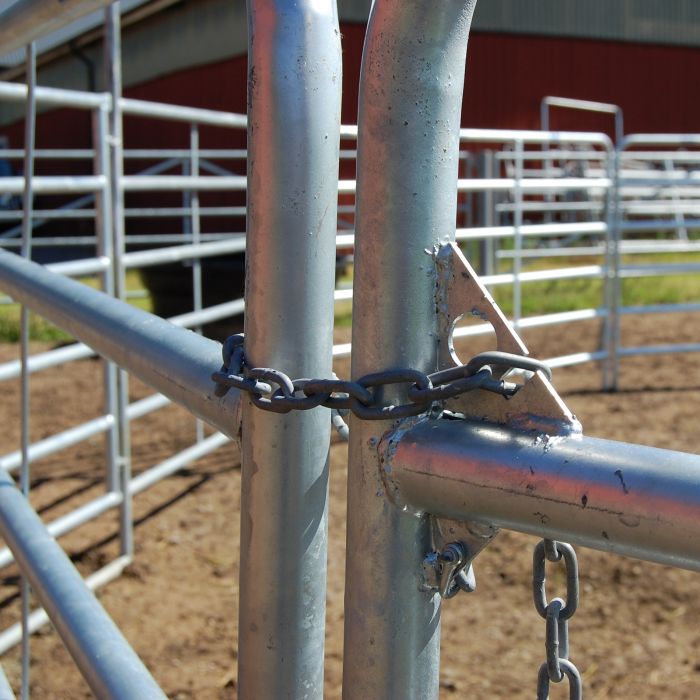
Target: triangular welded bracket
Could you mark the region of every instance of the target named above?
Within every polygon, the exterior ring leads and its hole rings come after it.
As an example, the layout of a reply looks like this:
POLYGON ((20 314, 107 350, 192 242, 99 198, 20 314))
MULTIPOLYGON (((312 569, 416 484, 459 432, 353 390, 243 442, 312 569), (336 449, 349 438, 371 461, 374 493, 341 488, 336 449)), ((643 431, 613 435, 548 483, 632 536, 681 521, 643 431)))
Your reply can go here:
MULTIPOLYGON (((497 350, 527 356, 528 350, 456 244, 451 242, 441 245, 436 252, 438 279, 436 301, 439 318, 440 347, 439 354, 440 370, 462 364, 454 351, 453 334, 457 321, 467 313, 491 324, 495 332, 497 350)), ((546 376, 539 371, 530 376, 521 388, 510 398, 480 389, 464 394, 448 401, 446 407, 462 415, 467 419, 507 425, 516 429, 538 432, 544 438, 581 433, 581 425, 564 403, 546 376)))

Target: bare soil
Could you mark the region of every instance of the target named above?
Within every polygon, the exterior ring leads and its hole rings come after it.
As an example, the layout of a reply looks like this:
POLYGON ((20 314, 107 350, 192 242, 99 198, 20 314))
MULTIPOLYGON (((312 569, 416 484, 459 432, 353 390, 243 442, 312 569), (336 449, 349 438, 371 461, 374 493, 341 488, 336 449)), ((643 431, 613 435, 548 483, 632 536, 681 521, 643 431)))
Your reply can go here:
MULTIPOLYGON (((99 591, 99 598, 171 698, 205 700, 236 698, 236 691, 239 507, 239 458, 235 447, 228 446, 141 494, 135 501, 136 559, 123 576, 99 591)), ((579 548, 582 602, 570 625, 571 657, 583 673, 586 698, 700 698, 700 578, 695 574, 579 548)), ((537 670, 544 657, 544 622, 536 615, 531 598, 531 560, 534 538, 504 531, 476 561, 478 590, 469 596, 461 594, 443 605, 441 698, 534 698, 537 670)), ((555 385, 590 435, 700 453, 700 355, 633 357, 623 362, 619 392, 600 393, 600 369, 593 364, 555 371, 555 385)), ((32 439, 36 440, 99 413, 101 400, 100 363, 86 361, 32 377, 32 439)), ((32 502, 47 522, 104 490, 102 459, 103 438, 96 438, 33 465, 32 502)), ((342 646, 346 446, 335 441, 332 448, 326 698, 340 698, 342 646)), ((56 634, 49 628, 32 638, 32 697, 45 699, 77 699, 91 696, 56 634)), ((171 407, 136 422, 133 433, 134 472, 138 472, 192 443, 195 422, 183 410, 171 407)), ((116 514, 110 513, 60 540, 83 572, 92 571, 118 554, 116 514)), ((697 319, 687 315, 625 319, 625 345, 697 341, 697 319)), ((547 357, 597 346, 599 327, 594 322, 529 332, 525 338, 534 356, 547 357)), ((10 381, 2 387, 0 455, 18 447, 18 384, 10 381)), ((17 570, 8 567, 0 579, 0 628, 18 621, 17 570)), ((0 660, 15 689, 19 678, 19 652, 14 648, 0 660)), ((17 347, 0 345, 0 361, 16 358, 17 347)), ((568 697, 565 687, 552 687, 551 700, 568 697)), ((133 398, 144 396, 148 389, 133 381, 133 398)), ((338 373, 347 374, 347 365, 341 363, 338 373)))

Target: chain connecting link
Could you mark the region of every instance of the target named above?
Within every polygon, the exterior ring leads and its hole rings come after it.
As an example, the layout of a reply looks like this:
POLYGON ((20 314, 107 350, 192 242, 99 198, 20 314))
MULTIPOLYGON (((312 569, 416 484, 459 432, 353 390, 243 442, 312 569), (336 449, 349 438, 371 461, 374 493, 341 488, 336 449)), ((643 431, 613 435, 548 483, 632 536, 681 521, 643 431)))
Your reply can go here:
POLYGON ((220 371, 213 373, 212 380, 225 392, 229 387, 250 393, 252 402, 261 409, 278 413, 286 413, 292 410, 309 410, 320 405, 335 410, 350 410, 363 420, 389 420, 415 416, 428 410, 435 401, 442 401, 476 389, 482 389, 508 397, 513 396, 522 385, 494 377, 494 368, 499 368, 499 377, 513 369, 543 373, 551 379, 551 370, 546 364, 535 359, 514 354, 494 351, 477 355, 466 364, 429 374, 412 369, 391 369, 366 375, 355 381, 332 379, 293 379, 276 369, 246 367, 243 351, 243 334, 228 337, 223 346, 223 365, 220 371), (376 388, 388 385, 407 385, 408 404, 378 406, 376 388))
POLYGON ((533 556, 533 595, 535 607, 538 613, 546 622, 546 651, 547 661, 539 668, 537 686, 537 700, 548 700, 550 682, 559 683, 566 677, 569 683, 569 700, 582 700, 582 682, 579 671, 569 659, 568 621, 576 611, 579 600, 579 588, 578 565, 575 551, 571 545, 553 540, 543 540, 536 545, 533 556), (557 562, 563 559, 565 565, 567 590, 566 600, 557 597, 548 602, 545 587, 545 575, 546 561, 557 562))

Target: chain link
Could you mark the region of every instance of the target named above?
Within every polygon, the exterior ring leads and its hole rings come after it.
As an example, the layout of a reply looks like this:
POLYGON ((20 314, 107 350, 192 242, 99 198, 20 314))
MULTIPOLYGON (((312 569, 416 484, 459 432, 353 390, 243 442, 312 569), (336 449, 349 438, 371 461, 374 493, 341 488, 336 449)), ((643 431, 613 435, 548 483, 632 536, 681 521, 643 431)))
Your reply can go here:
POLYGON ((566 543, 544 539, 536 545, 533 555, 533 596, 535 607, 538 613, 546 622, 546 640, 545 644, 547 661, 539 668, 537 686, 537 700, 548 700, 550 682, 559 683, 566 677, 569 683, 569 700, 582 700, 582 680, 576 667, 569 659, 568 620, 575 614, 579 600, 579 583, 577 558, 573 547, 566 543), (565 600, 557 597, 548 602, 545 587, 546 576, 546 561, 557 562, 562 560, 565 566, 567 591, 565 600))
POLYGON ((320 405, 339 411, 348 409, 363 420, 390 420, 414 416, 427 411, 435 401, 442 401, 476 389, 482 389, 508 397, 514 396, 521 385, 503 380, 503 375, 514 369, 543 373, 551 379, 551 370, 546 364, 535 359, 514 354, 494 351, 477 355, 466 364, 429 374, 408 368, 387 370, 366 375, 355 381, 332 379, 292 379, 281 371, 269 368, 250 368, 246 366, 243 350, 243 334, 228 337, 222 348, 223 365, 220 371, 213 373, 212 380, 225 392, 229 387, 250 393, 252 402, 261 409, 278 413, 286 413, 292 410, 309 410, 320 405), (376 389, 388 385, 405 385, 409 402, 404 404, 383 406, 377 404, 378 396, 376 389))

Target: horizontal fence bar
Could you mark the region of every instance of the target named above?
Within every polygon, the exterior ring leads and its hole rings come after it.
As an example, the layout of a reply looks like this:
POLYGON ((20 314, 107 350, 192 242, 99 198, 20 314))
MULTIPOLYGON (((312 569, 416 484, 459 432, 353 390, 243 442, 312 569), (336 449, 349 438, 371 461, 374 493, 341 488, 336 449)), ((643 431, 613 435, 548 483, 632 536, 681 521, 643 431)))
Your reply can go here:
POLYGON ((608 355, 607 351, 601 351, 573 353, 568 355, 545 359, 544 362, 552 369, 577 365, 595 361, 600 361, 606 359, 608 355))
POLYGON ((685 343, 683 344, 669 344, 650 346, 624 347, 618 349, 618 355, 623 357, 646 355, 669 354, 691 352, 696 352, 700 351, 700 343, 685 343))
POLYGON ((538 193, 575 190, 589 190, 593 189, 604 190, 611 187, 613 181, 609 178, 568 178, 537 178, 516 180, 515 178, 459 178, 458 183, 458 192, 510 191, 517 187, 524 193, 538 193))
POLYGON ((680 263, 658 264, 653 264, 643 265, 639 264, 622 266, 618 273, 620 278, 635 278, 692 274, 700 272, 700 263, 680 263))
MULTIPOLYGON (((101 175, 93 176, 36 176, 32 178, 32 188, 35 194, 71 194, 102 191, 107 185, 107 178, 101 175)), ((23 193, 26 179, 22 176, 12 176, 2 178, 2 192, 18 195, 23 193)))
POLYGON ((700 146, 700 134, 634 134, 626 136, 619 146, 620 151, 641 146, 670 146, 687 145, 700 146))
MULTIPOLYGON (((607 309, 583 309, 573 311, 552 313, 550 314, 527 317, 519 319, 517 323, 517 328, 521 330, 529 328, 534 328, 565 323, 569 323, 607 317, 607 309)), ((485 322, 477 325, 458 327, 454 330, 452 338, 456 339, 483 335, 487 335, 494 332, 493 326, 489 323, 485 322)), ((511 326, 515 326, 514 322, 509 322, 511 326)))
POLYGON ((427 420, 385 442, 392 445, 386 472, 399 507, 462 521, 475 521, 669 565, 700 571, 700 456, 581 436, 561 437, 523 433, 501 427, 463 421, 427 420))
MULTIPOLYGON (((104 415, 48 437, 29 445, 28 458, 30 464, 88 439, 96 435, 106 432, 115 423, 112 415, 104 415)), ((126 418, 131 421, 171 404, 171 400, 161 394, 156 394, 129 405, 126 410, 126 418)), ((10 472, 20 467, 22 458, 20 449, 0 457, 0 466, 10 472)))
MULTIPOLYGON (((129 494, 134 496, 197 460, 209 454, 231 441, 221 433, 216 433, 157 464, 132 478, 129 484, 129 494)), ((76 508, 65 515, 58 518, 46 526, 48 533, 56 539, 101 515, 122 503, 122 495, 117 492, 109 492, 76 508)), ((14 560, 11 550, 6 547, 0 550, 0 569, 8 565, 14 560)))
MULTIPOLYGON (((114 425, 114 418, 110 415, 104 415, 31 444, 28 451, 27 460, 31 463, 105 432, 114 425)), ((22 461, 22 453, 20 449, 0 457, 0 466, 10 472, 20 468, 22 461)))
MULTIPOLYGON (((220 160, 238 160, 247 158, 247 149, 213 149, 201 148, 197 150, 169 148, 161 149, 126 149, 122 152, 125 160, 140 160, 142 159, 151 160, 163 158, 169 158, 190 159, 194 152, 201 158, 220 160)), ((228 114, 221 112, 213 112, 214 115, 219 116, 228 114)), ((208 114, 212 113, 206 110, 204 110, 208 114)), ((157 103, 147 103, 152 105, 157 103)))
POLYGON ((542 101, 543 105, 553 106, 572 109, 614 114, 621 113, 621 108, 616 105, 594 101, 571 98, 567 98, 555 96, 545 96, 542 101))
POLYGON ((15 700, 16 697, 10 685, 6 675, 3 667, 0 665, 0 697, 3 700, 15 700))
POLYGON ((189 176, 163 175, 157 176, 135 175, 122 177, 121 182, 125 192, 178 191, 190 190, 203 191, 214 191, 225 190, 244 191, 247 187, 247 176, 189 176))
POLYGON ((656 231, 669 231, 671 230, 700 228, 700 219, 694 218, 684 218, 680 220, 669 220, 657 219, 645 221, 633 220, 620 221, 617 225, 623 231, 641 232, 656 231))
POLYGON ((177 262, 194 258, 203 258, 243 252, 246 244, 245 235, 242 234, 234 237, 229 237, 223 240, 196 244, 190 243, 164 248, 126 253, 123 257, 123 263, 126 268, 136 268, 177 262))
MULTIPOLYGON (((28 372, 34 373, 42 370, 61 365, 67 362, 87 358, 94 355, 94 351, 82 344, 72 344, 64 347, 57 348, 30 356, 28 363, 28 372)), ((21 370, 21 364, 19 360, 13 360, 0 365, 0 382, 19 377, 21 370)))
POLYGON ((0 469, 0 532, 23 572, 30 582, 35 596, 41 603, 88 684, 97 697, 104 698, 164 699, 165 696, 141 661, 83 581, 82 577, 56 542, 48 533, 40 519, 20 492, 7 472, 0 469))
MULTIPOLYGON (((67 160, 71 159, 90 160, 94 159, 95 153, 93 149, 36 149, 33 153, 35 159, 54 159, 67 160)), ((0 149, 0 158, 5 158, 11 160, 24 160, 24 149, 0 149)), ((0 82, 0 87, 4 84, 0 82)))
POLYGON ((131 495, 135 495, 145 490, 164 478, 176 472, 191 463, 209 454, 230 442, 230 438, 219 432, 193 445, 134 477, 129 486, 131 495))
MULTIPOLYGON (((522 282, 530 282, 560 279, 599 278, 603 276, 605 271, 605 267, 598 265, 583 266, 563 268, 548 270, 529 271, 520 273, 517 277, 522 282)), ((512 284, 517 276, 512 273, 501 273, 503 274, 484 275, 480 278, 483 284, 490 285, 495 285, 512 284)))
POLYGON ((41 266, 0 250, 0 286, 4 291, 68 332, 221 431, 233 437, 237 434, 240 418, 240 398, 238 390, 231 389, 223 395, 211 379, 211 374, 221 368, 221 344, 178 327, 162 319, 78 283, 45 270, 41 266))
POLYGON ((607 233, 608 228, 605 222, 585 222, 583 223, 572 223, 524 224, 517 229, 513 226, 501 226, 470 228, 459 228, 456 232, 456 241, 475 240, 489 238, 512 238, 518 229, 522 236, 533 237, 543 236, 584 235, 595 235, 607 233))
MULTIPOLYGON (((33 215, 43 221, 53 220, 82 219, 93 219, 96 213, 94 209, 71 209, 43 210, 33 209, 33 215)), ((0 221, 9 221, 20 220, 24 217, 22 210, 6 210, 0 212, 0 221)))
MULTIPOLYGON (((191 107, 173 105, 129 98, 120 98, 121 112, 126 115, 155 118, 229 128, 246 129, 247 120, 245 115, 191 107)), ((36 87, 36 103, 48 105, 92 109, 102 107, 111 108, 111 96, 107 93, 96 93, 44 87, 36 87)), ((2 81, 0 85, 0 99, 22 101, 27 99, 27 85, 2 81)), ((51 0, 20 0, 24 2, 45 2, 53 7, 57 5, 51 0)), ((93 3, 109 4, 112 0, 92 0, 93 3)), ((0 37, 4 36, 8 27, 2 26, 0 37)), ((2 41, 2 50, 7 51, 6 42, 2 41)), ((64 0, 64 4, 77 2, 77 0, 64 0)))
POLYGON ((594 132, 551 131, 529 130, 497 129, 462 128, 459 133, 460 141, 464 142, 469 141, 491 143, 501 143, 521 141, 525 144, 550 144, 563 143, 568 145, 577 143, 598 145, 606 149, 613 150, 612 142, 605 134, 594 132))
MULTIPOLYGON (((69 532, 83 524, 101 515, 122 502, 122 494, 115 492, 109 492, 76 508, 65 515, 46 525, 47 531, 51 537, 57 538, 69 532)), ((14 561, 14 556, 11 550, 5 546, 0 552, 0 568, 7 566, 14 561)))
MULTIPOLYGON (((120 556, 84 579, 84 583, 90 591, 94 591, 119 577, 127 566, 131 563, 131 558, 127 556, 120 556)), ((20 623, 16 623, 0 634, 0 656, 20 642, 22 637, 22 628, 20 623)), ((28 633, 33 634, 51 621, 44 609, 39 608, 31 613, 28 620, 28 633)))
MULTIPOLYGON (((96 354, 94 350, 82 343, 75 343, 70 345, 50 350, 45 352, 30 356, 28 364, 28 370, 30 374, 57 366, 72 361, 89 358, 96 354)), ((199 311, 188 312, 168 319, 169 323, 186 328, 219 320, 237 315, 243 312, 244 308, 243 298, 205 308, 199 311)), ((21 363, 17 360, 0 364, 0 382, 19 377, 21 370, 21 363)))
POLYGON ((121 98, 120 102, 121 110, 124 115, 147 117, 207 125, 241 129, 247 129, 247 115, 191 107, 167 104, 129 98, 121 98))
MULTIPOLYGON (((569 160, 598 161, 604 161, 607 156, 606 150, 573 150, 564 148, 552 149, 541 148, 536 150, 523 151, 522 158, 524 162, 548 160, 556 161, 569 160)), ((518 154, 510 150, 495 152, 494 157, 499 161, 513 162, 515 160, 519 160, 518 154)), ((563 172, 562 166, 550 166, 541 172, 551 172, 557 168, 563 172)))
POLYGON ((682 303, 672 304, 661 304, 642 306, 631 306, 621 307, 618 312, 623 315, 652 314, 661 313, 684 312, 696 312, 700 311, 700 303, 682 303))
POLYGON ((675 164, 680 163, 700 163, 700 151, 682 151, 673 149, 672 151, 646 151, 642 152, 636 151, 627 152, 623 151, 619 153, 619 157, 621 165, 629 164, 638 161, 656 161, 660 163, 670 162, 675 164))
MULTIPOLYGON (((37 103, 49 106, 73 107, 84 109, 93 109, 111 106, 111 99, 107 93, 92 93, 65 89, 36 86, 35 93, 37 103)), ((0 99, 11 101, 26 101, 28 93, 27 85, 23 84, 1 81, 0 86, 0 99)))

